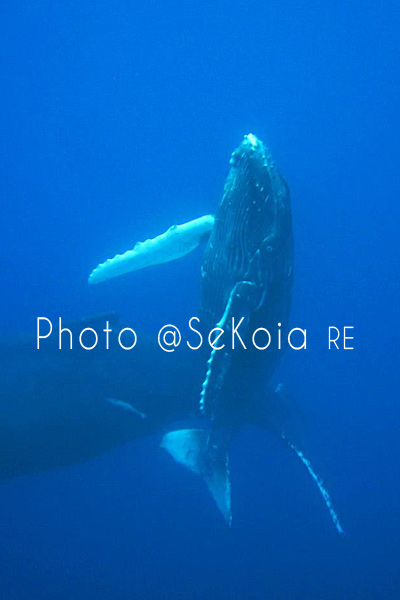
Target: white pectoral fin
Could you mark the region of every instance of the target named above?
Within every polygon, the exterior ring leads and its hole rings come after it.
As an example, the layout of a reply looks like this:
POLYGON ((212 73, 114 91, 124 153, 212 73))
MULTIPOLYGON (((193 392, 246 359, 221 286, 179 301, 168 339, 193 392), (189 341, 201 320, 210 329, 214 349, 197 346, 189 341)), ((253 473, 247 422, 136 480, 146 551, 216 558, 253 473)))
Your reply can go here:
POLYGON ((193 251, 210 233, 214 224, 214 215, 206 215, 199 218, 180 225, 174 225, 162 234, 152 239, 137 243, 133 249, 107 260, 96 267, 89 276, 89 283, 94 284, 137 270, 178 259, 193 251))

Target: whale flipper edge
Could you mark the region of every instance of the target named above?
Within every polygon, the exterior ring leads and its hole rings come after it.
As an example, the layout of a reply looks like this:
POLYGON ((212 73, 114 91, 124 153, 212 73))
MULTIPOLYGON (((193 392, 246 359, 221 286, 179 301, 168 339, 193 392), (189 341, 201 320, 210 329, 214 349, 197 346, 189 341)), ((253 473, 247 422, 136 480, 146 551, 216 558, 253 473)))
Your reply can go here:
POLYGON ((214 215, 206 215, 180 225, 173 225, 168 230, 152 239, 136 243, 134 248, 105 261, 97 266, 90 275, 88 280, 89 284, 96 284, 136 270, 142 269, 147 267, 172 261, 180 258, 191 252, 201 244, 209 235, 214 225, 214 215))

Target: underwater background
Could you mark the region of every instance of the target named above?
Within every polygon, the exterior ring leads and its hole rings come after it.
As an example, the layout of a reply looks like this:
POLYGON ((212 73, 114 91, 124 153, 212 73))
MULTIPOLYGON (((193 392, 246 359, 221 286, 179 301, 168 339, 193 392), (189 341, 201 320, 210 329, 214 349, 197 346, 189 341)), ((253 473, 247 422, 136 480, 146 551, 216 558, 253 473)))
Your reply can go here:
POLYGON ((307 452, 330 492, 347 535, 338 536, 318 492, 302 465, 272 436, 253 428, 243 428, 231 448, 233 526, 229 532, 202 483, 159 449, 157 436, 122 446, 89 462, 0 483, 0 597, 4 599, 110 599, 146 598, 396 599, 400 597, 399 240, 399 96, 400 9, 398 3, 353 0, 241 2, 65 2, 4 0, 1 10, 2 68, 1 255, 1 337, 36 331, 36 317, 74 319, 110 311, 118 312, 122 321, 141 331, 156 332, 164 323, 185 322, 198 311, 201 249, 181 260, 130 275, 101 286, 88 287, 87 276, 97 263, 171 226, 214 211, 222 193, 231 153, 250 131, 266 143, 291 189, 295 245, 295 282, 291 324, 307 329, 307 351, 286 353, 275 377, 286 385, 307 426, 307 452), (329 326, 354 326, 354 351, 328 351, 327 332, 329 326))

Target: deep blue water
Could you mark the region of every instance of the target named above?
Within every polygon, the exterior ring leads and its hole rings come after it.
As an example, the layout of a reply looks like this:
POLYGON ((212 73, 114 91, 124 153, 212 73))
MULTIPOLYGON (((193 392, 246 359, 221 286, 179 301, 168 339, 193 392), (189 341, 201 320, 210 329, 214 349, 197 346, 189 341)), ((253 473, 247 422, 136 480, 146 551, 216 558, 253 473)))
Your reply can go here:
POLYGON ((75 318, 115 309, 124 321, 152 332, 164 323, 185 320, 197 312, 201 251, 168 266, 153 268, 100 287, 87 287, 87 275, 98 262, 169 226, 213 211, 220 197, 230 155, 245 133, 254 132, 269 146, 291 189, 296 249, 296 264, 292 324, 308 328, 308 351, 287 353, 277 376, 290 388, 308 423, 308 445, 314 463, 328 487, 346 529, 346 537, 338 536, 314 485, 301 465, 272 438, 257 430, 244 428, 231 449, 234 524, 229 533, 200 481, 174 464, 151 439, 128 445, 84 464, 4 482, 0 486, 0 597, 6 599, 246 598, 307 599, 395 599, 400 596, 399 351, 399 86, 400 12, 397 2, 337 1, 298 3, 283 1, 214 2, 4 2, 2 8, 2 120, 1 336, 36 330, 36 316, 75 318), (327 351, 327 326, 354 326, 354 351, 327 351))

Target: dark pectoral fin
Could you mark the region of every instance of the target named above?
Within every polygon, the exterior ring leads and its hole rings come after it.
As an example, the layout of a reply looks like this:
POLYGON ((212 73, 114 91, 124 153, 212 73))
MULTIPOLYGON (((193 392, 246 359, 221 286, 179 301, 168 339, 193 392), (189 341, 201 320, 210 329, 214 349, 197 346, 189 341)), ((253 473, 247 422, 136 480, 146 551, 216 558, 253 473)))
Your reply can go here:
POLYGON ((226 453, 219 453, 217 457, 210 454, 208 448, 208 433, 200 429, 188 429, 169 432, 162 438, 161 447, 168 451, 175 460, 203 478, 228 526, 231 526, 231 500, 230 485, 228 465, 228 458, 226 453))

